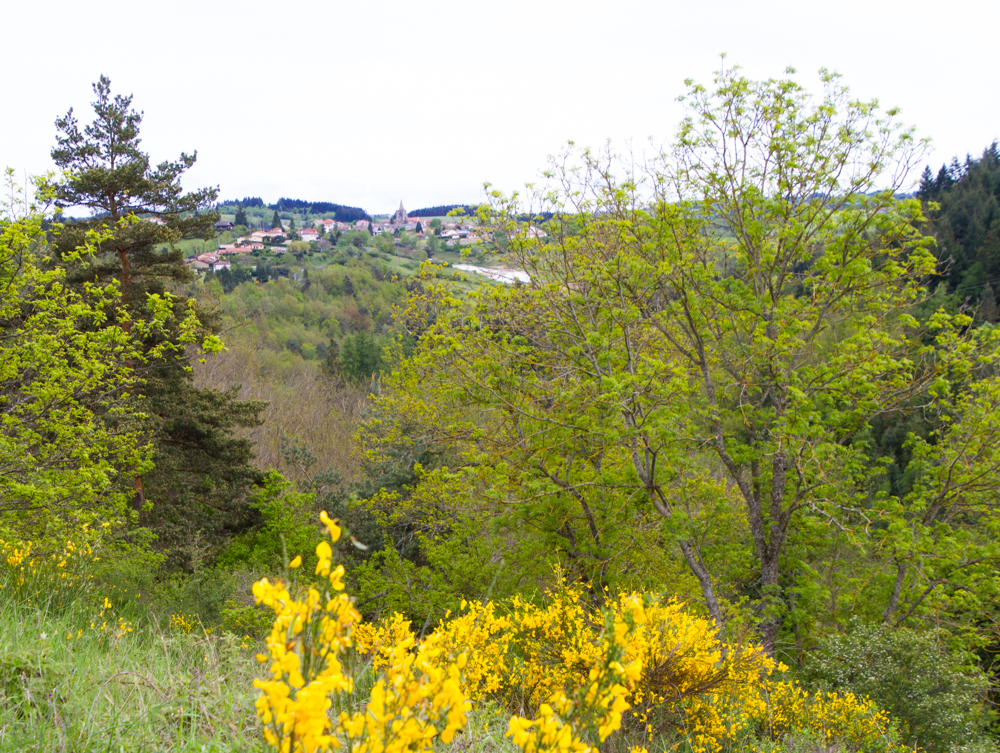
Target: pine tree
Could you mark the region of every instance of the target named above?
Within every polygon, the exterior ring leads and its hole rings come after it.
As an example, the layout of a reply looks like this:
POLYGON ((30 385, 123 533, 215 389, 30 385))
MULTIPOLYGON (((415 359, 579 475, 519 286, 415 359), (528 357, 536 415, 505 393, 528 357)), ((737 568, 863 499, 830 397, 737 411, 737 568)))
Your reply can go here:
POLYGON ((273 214, 272 221, 272 228, 283 228, 279 214, 276 209, 273 214))
POLYGON ((935 187, 938 193, 951 187, 954 182, 946 165, 942 165, 935 180, 935 187))
POLYGON ((352 336, 345 338, 340 356, 340 362, 343 374, 350 381, 358 383, 368 380, 381 369, 382 350, 368 333, 361 331, 352 336))
POLYGON ((924 201, 929 201, 934 199, 937 194, 937 186, 932 172, 929 166, 925 166, 921 176, 917 197, 924 201))
POLYGON ((238 226, 248 226, 248 220, 246 212, 242 205, 238 203, 237 208, 235 215, 234 224, 238 226))
MULTIPOLYGON (((176 283, 192 279, 175 242, 185 239, 213 237, 218 214, 209 211, 219 192, 213 188, 184 193, 180 177, 195 163, 196 153, 152 167, 148 155, 140 150, 139 128, 143 114, 131 108, 132 96, 111 95, 109 80, 104 76, 95 84, 94 121, 81 129, 72 111, 56 121, 58 143, 51 153, 64 179, 54 186, 59 207, 83 206, 92 211, 92 218, 67 223, 55 240, 56 262, 67 264, 67 281, 83 286, 92 281, 118 280, 122 302, 133 319, 153 317, 148 295, 162 296, 176 283), (86 266, 65 261, 91 230, 103 230, 109 237, 100 244, 98 259, 86 266), (161 244, 169 244, 169 250, 157 250, 161 244)), ((194 388, 183 349, 171 357, 156 360, 144 367, 142 396, 134 398, 145 419, 143 429, 153 439, 155 470, 133 480, 135 508, 143 510, 142 521, 155 530, 175 565, 184 565, 181 546, 198 531, 208 543, 220 543, 221 537, 253 523, 260 514, 247 503, 251 487, 263 482, 263 475, 249 464, 252 456, 250 443, 233 435, 234 428, 259 425, 264 403, 239 403, 234 393, 194 388)), ((188 308, 186 298, 174 295, 174 307, 180 313, 188 308)))
POLYGON ((56 186, 57 205, 63 208, 76 206, 88 208, 96 218, 68 224, 57 240, 57 249, 63 257, 75 251, 90 230, 110 228, 112 236, 101 245, 102 257, 84 274, 90 279, 118 276, 124 305, 140 310, 145 304, 145 293, 160 292, 169 281, 190 279, 190 272, 181 264, 181 250, 158 251, 156 246, 192 238, 213 238, 217 214, 208 210, 219 194, 214 187, 184 194, 179 179, 195 162, 196 154, 181 154, 179 160, 151 167, 148 155, 140 151, 138 131, 143 114, 131 109, 132 96, 111 96, 109 79, 103 76, 93 87, 98 99, 93 103, 95 120, 81 130, 72 110, 56 121, 57 145, 50 154, 66 178, 56 186), (135 221, 140 218, 155 218, 159 222, 135 221), (126 218, 133 222, 122 226, 126 218))
POLYGON ((324 358, 321 368, 324 373, 331 378, 338 379, 342 376, 342 369, 340 361, 340 350, 339 346, 335 340, 331 339, 324 358))
POLYGON ((987 284, 985 288, 977 314, 977 318, 984 322, 995 324, 1000 317, 994 293, 991 285, 987 284))

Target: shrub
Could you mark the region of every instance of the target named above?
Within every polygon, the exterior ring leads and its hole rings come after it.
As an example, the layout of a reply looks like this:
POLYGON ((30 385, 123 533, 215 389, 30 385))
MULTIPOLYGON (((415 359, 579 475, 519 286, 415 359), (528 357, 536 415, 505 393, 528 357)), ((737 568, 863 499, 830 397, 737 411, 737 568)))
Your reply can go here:
MULTIPOLYGON (((641 753, 657 732, 668 748, 684 742, 696 753, 761 747, 771 752, 786 741, 822 741, 824 747, 871 753, 903 753, 896 726, 873 702, 850 693, 809 692, 780 676, 785 669, 756 646, 723 645, 709 620, 689 613, 678 601, 631 593, 614 598, 564 586, 539 605, 515 598, 510 605, 462 602, 460 614, 447 616, 431 632, 417 637, 405 617, 396 614, 376 625, 365 625, 343 588, 344 567, 333 567, 331 545, 324 540, 317 547, 315 577, 301 570, 301 556, 290 562, 284 581, 260 580, 253 588, 258 602, 274 610, 275 620, 261 662, 268 663, 268 679, 255 682, 263 692, 256 705, 269 743, 283 753, 324 751, 347 746, 355 753, 421 753, 439 741, 447 746, 466 724, 466 712, 475 701, 486 707, 499 703, 512 712, 507 734, 523 753, 588 753, 619 748, 619 740, 641 753), (364 708, 358 706, 353 684, 372 670, 377 673, 364 708)), ((340 539, 341 528, 322 512, 331 541, 340 539)))
MULTIPOLYGON (((884 751, 900 750, 892 720, 872 702, 849 693, 810 693, 782 677, 785 669, 755 645, 723 645, 710 621, 687 611, 679 601, 626 593, 598 608, 588 593, 572 586, 547 594, 544 605, 531 604, 516 597, 508 608, 492 602, 464 604, 462 613, 445 619, 429 634, 453 651, 463 648, 467 653, 462 685, 471 700, 498 702, 514 713, 538 710, 551 698, 591 684, 590 671, 607 656, 604 627, 608 620, 622 622, 637 600, 645 604, 642 621, 629 631, 620 662, 640 669, 621 696, 630 710, 622 716, 622 729, 630 744, 661 738, 673 745, 685 739, 696 753, 707 753, 741 746, 746 742, 775 744, 789 737, 821 738, 851 750, 884 751)), ((397 613, 376 625, 359 625, 354 633, 358 651, 371 655, 374 667, 389 663, 392 646, 411 634, 410 623, 397 613)))
POLYGON ((934 634, 902 628, 893 629, 854 621, 847 634, 832 637, 811 656, 803 675, 803 681, 818 689, 839 692, 847 691, 867 696, 902 722, 904 738, 908 744, 933 752, 970 748, 997 749, 986 738, 989 715, 983 705, 989 682, 982 673, 959 667, 959 660, 943 649, 934 634))

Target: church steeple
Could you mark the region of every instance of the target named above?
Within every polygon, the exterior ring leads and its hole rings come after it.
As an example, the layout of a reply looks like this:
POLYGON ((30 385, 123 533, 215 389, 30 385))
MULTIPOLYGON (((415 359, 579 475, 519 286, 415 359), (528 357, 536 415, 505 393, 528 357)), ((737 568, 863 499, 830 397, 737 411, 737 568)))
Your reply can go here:
POLYGON ((396 212, 394 218, 394 223, 399 224, 404 224, 408 222, 408 217, 402 201, 400 201, 399 209, 396 212))

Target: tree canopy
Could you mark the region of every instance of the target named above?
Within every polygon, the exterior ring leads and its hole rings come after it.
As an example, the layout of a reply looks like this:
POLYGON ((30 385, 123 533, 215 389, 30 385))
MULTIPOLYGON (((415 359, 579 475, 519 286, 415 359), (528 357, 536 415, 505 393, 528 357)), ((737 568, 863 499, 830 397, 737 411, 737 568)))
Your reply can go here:
POLYGON ((769 653, 789 640, 799 653, 816 623, 856 609, 897 620, 931 612, 957 614, 951 596, 994 574, 992 499, 980 483, 999 468, 990 413, 998 388, 991 371, 996 356, 992 331, 969 329, 970 318, 938 312, 924 322, 913 316, 936 262, 916 226, 923 220, 919 201, 895 198, 924 148, 891 112, 852 98, 835 75, 821 72, 822 95, 815 99, 792 79, 751 81, 734 69, 719 72, 711 88, 691 84, 683 100, 688 111, 672 148, 638 169, 588 150, 553 163, 551 186, 508 197, 494 191, 482 218, 511 262, 529 272, 531 284, 491 288, 459 300, 439 286, 410 301, 410 331, 421 338, 417 352, 383 388, 378 416, 366 429, 370 463, 399 462, 400 455, 438 457, 409 493, 375 502, 418 527, 427 582, 482 584, 507 563, 498 583, 544 578, 538 563, 549 562, 594 586, 685 584, 720 625, 748 608, 769 653), (885 482, 885 462, 867 444, 872 424, 889 412, 949 415, 931 435, 907 440, 923 481, 899 496, 885 482), (549 213, 545 239, 524 231, 523 217, 549 213))
MULTIPOLYGON (((102 522, 116 525, 129 518, 126 504, 132 494, 119 480, 151 470, 151 448, 141 426, 143 418, 130 394, 141 387, 138 368, 192 342, 198 325, 192 318, 181 324, 181 337, 172 341, 162 337, 172 325, 173 308, 170 295, 150 295, 146 301, 149 317, 133 321, 123 305, 121 291, 115 282, 93 282, 79 287, 66 285, 66 269, 49 264, 43 209, 16 187, 8 170, 5 186, 8 193, 0 218, 0 525, 31 538, 102 522)), ((63 260, 86 264, 107 236, 92 231, 84 244, 63 260)))
POLYGON ((185 556, 176 548, 201 533, 209 543, 219 543, 227 533, 253 524, 255 512, 249 505, 248 493, 263 481, 264 473, 252 467, 250 443, 233 435, 234 428, 256 426, 264 404, 237 402, 235 393, 194 388, 189 367, 190 354, 181 347, 162 349, 162 343, 177 345, 197 335, 209 350, 220 350, 221 342, 208 328, 208 315, 195 316, 195 302, 179 294, 175 286, 192 278, 175 243, 190 238, 213 238, 218 215, 208 210, 218 194, 214 187, 185 192, 180 179, 195 162, 195 153, 153 166, 148 155, 140 149, 139 129, 143 115, 132 108, 132 96, 112 95, 110 82, 104 75, 94 86, 93 121, 81 128, 72 110, 56 121, 57 135, 52 157, 63 172, 52 188, 59 207, 83 206, 94 212, 90 218, 67 222, 55 236, 56 262, 66 268, 66 281, 83 288, 95 279, 119 287, 121 304, 129 314, 123 325, 126 330, 157 315, 153 305, 169 292, 175 320, 187 324, 162 331, 142 344, 148 355, 141 364, 142 391, 132 396, 134 411, 143 418, 138 429, 153 440, 155 467, 133 479, 135 509, 143 511, 143 522, 157 530, 161 544, 184 562, 185 556), (95 256, 83 263, 74 255, 81 238, 100 233, 95 256))

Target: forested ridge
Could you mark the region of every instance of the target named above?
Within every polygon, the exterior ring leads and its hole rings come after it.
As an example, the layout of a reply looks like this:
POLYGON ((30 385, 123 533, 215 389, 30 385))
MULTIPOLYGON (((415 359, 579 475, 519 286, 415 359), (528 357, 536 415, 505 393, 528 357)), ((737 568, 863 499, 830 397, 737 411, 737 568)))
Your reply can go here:
POLYGON ((688 90, 673 143, 642 164, 571 146, 549 164, 549 182, 512 195, 488 187, 483 204, 410 211, 455 222, 354 230, 320 220, 373 220, 359 207, 284 198, 218 202, 218 190, 181 187, 196 153, 156 162, 140 148, 141 114, 101 76, 90 113, 57 118, 52 158, 61 172, 20 187, 8 170, 0 237, 0 696, 0 744, 30 750, 421 751, 457 746, 521 751, 997 751, 1000 672, 1000 329, 1000 153, 997 146, 919 176, 927 147, 893 112, 853 99, 836 75, 822 71, 818 96, 789 79, 754 81, 733 67, 688 90), (527 273, 514 285, 459 273, 448 264, 468 262, 527 273), (219 232, 220 211, 235 212, 235 228, 219 232))

